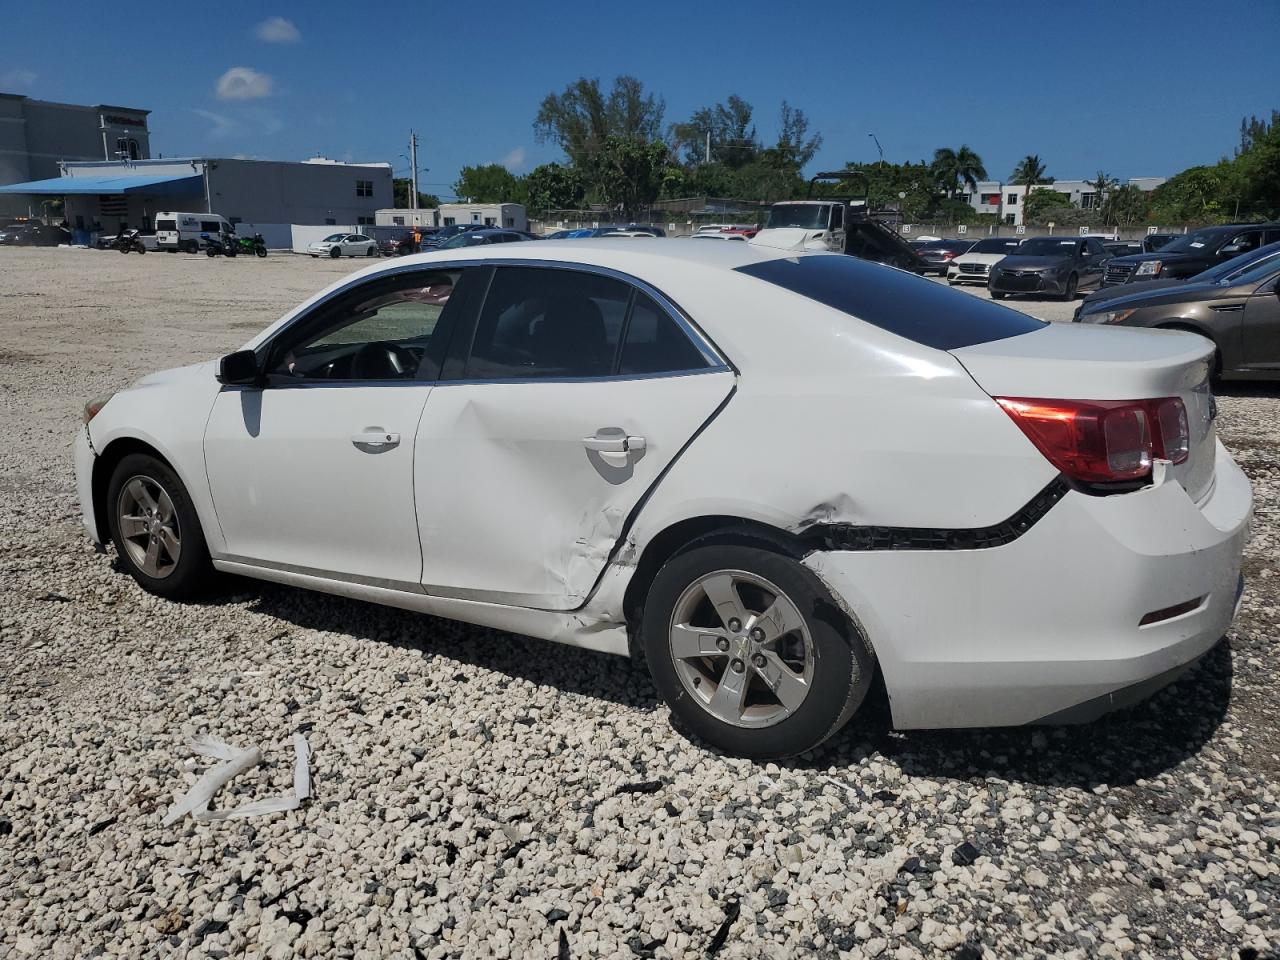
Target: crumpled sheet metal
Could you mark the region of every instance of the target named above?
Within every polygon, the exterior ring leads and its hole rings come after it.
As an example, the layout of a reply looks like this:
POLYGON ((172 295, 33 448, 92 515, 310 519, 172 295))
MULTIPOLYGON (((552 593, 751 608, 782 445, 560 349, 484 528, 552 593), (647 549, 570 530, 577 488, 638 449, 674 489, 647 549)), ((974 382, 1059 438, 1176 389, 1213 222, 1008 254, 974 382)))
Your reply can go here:
POLYGON ((220 789, 237 776, 260 763, 263 757, 258 747, 243 749, 234 747, 204 733, 190 740, 191 749, 197 754, 221 761, 205 773, 163 816, 161 825, 170 826, 189 813, 198 821, 205 822, 263 815, 297 809, 302 801, 310 797, 310 748, 302 734, 294 734, 293 742, 295 754, 294 785, 292 790, 278 797, 246 802, 227 810, 209 810, 209 804, 220 789))

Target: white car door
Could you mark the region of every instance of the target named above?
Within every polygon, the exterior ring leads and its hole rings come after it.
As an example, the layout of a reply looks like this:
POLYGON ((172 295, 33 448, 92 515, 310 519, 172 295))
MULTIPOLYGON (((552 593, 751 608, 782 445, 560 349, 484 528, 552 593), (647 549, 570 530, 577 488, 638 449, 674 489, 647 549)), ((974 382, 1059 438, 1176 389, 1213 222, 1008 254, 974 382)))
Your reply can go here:
POLYGON ((206 471, 229 559, 394 588, 419 591, 421 560, 414 505, 414 440, 420 416, 430 393, 455 309, 448 306, 461 271, 416 271, 365 280, 318 305, 258 350, 265 374, 263 387, 225 387, 217 397, 205 431, 206 471))
POLYGON ((548 609, 572 609, 586 600, 633 511, 673 460, 732 392, 736 376, 701 336, 654 296, 619 278, 586 271, 547 266, 497 266, 471 333, 461 326, 457 341, 470 344, 469 355, 452 354, 422 418, 415 455, 415 485, 423 552, 423 586, 429 594, 548 609))

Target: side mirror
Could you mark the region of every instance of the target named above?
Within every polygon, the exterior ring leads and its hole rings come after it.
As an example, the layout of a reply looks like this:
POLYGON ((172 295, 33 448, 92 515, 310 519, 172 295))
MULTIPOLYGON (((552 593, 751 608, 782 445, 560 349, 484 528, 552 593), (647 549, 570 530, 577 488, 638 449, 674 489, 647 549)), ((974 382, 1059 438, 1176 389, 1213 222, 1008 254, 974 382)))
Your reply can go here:
POLYGON ((240 350, 222 357, 219 364, 218 381, 225 385, 243 385, 254 386, 262 384, 262 377, 256 354, 251 350, 240 350))
POLYGON ((1246 248, 1244 244, 1230 244, 1219 249, 1219 255, 1226 257, 1233 257, 1246 252, 1246 248))

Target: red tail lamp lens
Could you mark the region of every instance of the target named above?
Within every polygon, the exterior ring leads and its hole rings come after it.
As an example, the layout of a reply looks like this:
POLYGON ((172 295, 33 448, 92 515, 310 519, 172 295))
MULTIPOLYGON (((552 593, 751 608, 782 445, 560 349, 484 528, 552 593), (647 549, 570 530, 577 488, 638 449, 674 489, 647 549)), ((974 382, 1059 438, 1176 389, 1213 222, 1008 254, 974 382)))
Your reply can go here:
POLYGON ((1185 409, 1180 398, 1130 401, 1090 401, 1003 397, 996 400, 1049 461, 1070 477, 1090 484, 1139 479, 1149 475, 1153 457, 1164 457, 1178 463, 1188 458, 1189 438, 1185 409))

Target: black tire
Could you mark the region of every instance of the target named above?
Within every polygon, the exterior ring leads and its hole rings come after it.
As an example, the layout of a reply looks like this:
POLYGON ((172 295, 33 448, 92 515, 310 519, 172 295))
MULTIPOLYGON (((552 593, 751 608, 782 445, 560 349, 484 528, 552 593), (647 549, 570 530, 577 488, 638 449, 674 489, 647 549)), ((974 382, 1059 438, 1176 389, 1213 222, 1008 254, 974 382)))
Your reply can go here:
POLYGON ((1069 276, 1065 287, 1060 299, 1065 302, 1070 302, 1075 300, 1078 283, 1078 276, 1074 273, 1069 276))
POLYGON ((341 248, 334 246, 330 251, 330 257, 334 259, 340 258, 341 254, 341 248))
POLYGON ((209 246, 210 247, 206 247, 206 255, 210 258, 216 257, 217 253, 213 247, 209 246))
POLYGON ((875 660, 867 642, 813 574, 791 558, 760 546, 704 541, 676 555, 663 566, 652 583, 643 608, 640 640, 654 683, 679 725, 715 747, 731 755, 759 760, 787 758, 815 748, 839 730, 862 704, 874 676, 875 660), (678 674, 670 642, 672 619, 684 593, 702 577, 719 571, 740 571, 772 583, 795 605, 807 628, 812 644, 812 674, 807 693, 793 712, 767 726, 743 727, 721 720, 691 694, 678 674))
POLYGON ((147 252, 145 247, 142 243, 138 243, 135 248, 137 252, 141 255, 147 252))
POLYGON ((1003 292, 991 291, 991 298, 994 300, 1002 300, 1006 299, 1007 295, 1003 292))
POLYGON ((376 256, 378 252, 376 247, 372 246, 368 248, 366 255, 368 257, 372 257, 376 256))
POLYGON ((190 241, 187 245, 187 252, 191 254, 197 254, 199 251, 199 247, 198 243, 194 241, 190 241))
POLYGON ((265 247, 255 247, 255 255, 259 258, 265 258, 267 255, 267 251, 265 247))
POLYGON ((214 579, 214 572, 198 517, 185 486, 175 472, 165 462, 146 454, 131 454, 123 458, 112 473, 105 504, 111 538, 122 566, 147 592, 173 600, 194 599, 207 591, 214 579), (122 494, 128 484, 136 478, 148 480, 162 488, 172 502, 180 546, 177 562, 161 576, 149 575, 126 547, 121 530, 122 494))

